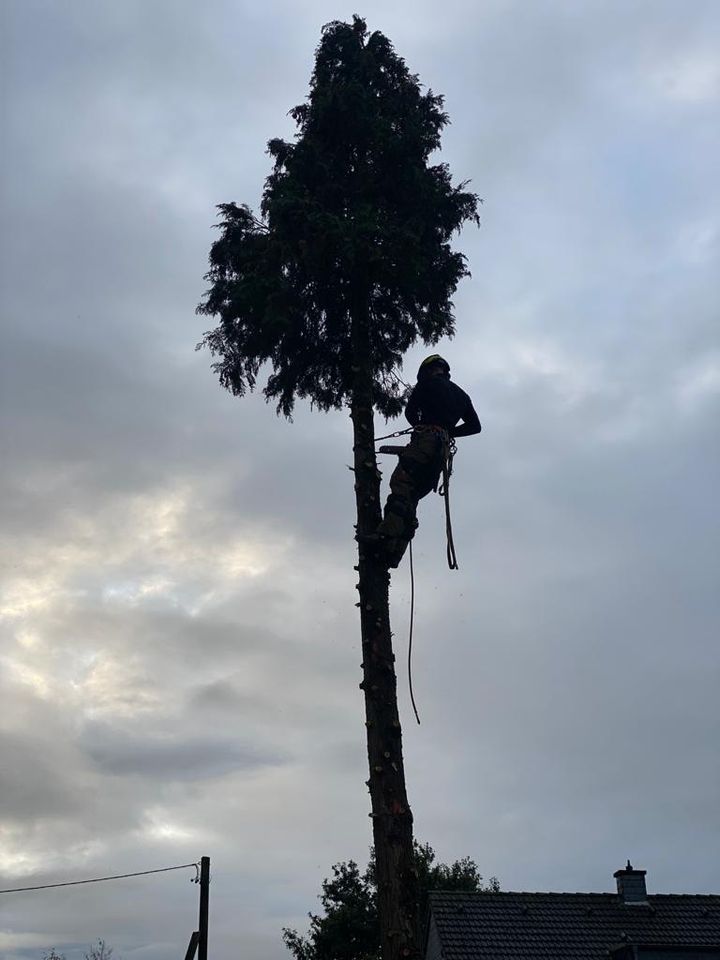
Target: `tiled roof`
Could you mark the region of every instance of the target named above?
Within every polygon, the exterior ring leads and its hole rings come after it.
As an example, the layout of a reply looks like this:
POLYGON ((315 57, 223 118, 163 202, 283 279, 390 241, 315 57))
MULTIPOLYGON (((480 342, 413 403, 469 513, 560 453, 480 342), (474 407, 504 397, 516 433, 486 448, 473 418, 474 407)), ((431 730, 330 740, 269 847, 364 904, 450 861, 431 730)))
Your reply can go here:
POLYGON ((430 909, 442 949, 442 960, 608 960, 608 951, 623 944, 653 944, 703 946, 720 944, 720 895, 649 895, 648 905, 624 904, 616 894, 491 892, 485 893, 435 893, 430 894, 430 909))

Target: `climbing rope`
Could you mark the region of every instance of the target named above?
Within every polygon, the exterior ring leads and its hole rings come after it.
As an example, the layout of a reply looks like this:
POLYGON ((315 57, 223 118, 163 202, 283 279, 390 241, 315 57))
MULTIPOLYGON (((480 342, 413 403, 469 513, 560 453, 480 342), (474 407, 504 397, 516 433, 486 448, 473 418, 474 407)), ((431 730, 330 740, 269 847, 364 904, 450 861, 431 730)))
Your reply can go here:
POLYGON ((444 459, 442 475, 442 482, 437 492, 442 496, 445 502, 446 528, 446 536, 447 542, 446 553, 449 570, 459 570, 453 536, 451 519, 449 490, 454 458, 457 449, 455 441, 451 439, 447 446, 447 451, 444 459))
POLYGON ((408 655, 408 678, 410 698, 413 709, 418 725, 420 725, 420 719, 414 697, 412 678, 412 650, 413 638, 414 612, 415 590, 412 539, 409 544, 410 579, 411 585, 410 616, 409 632, 408 655))

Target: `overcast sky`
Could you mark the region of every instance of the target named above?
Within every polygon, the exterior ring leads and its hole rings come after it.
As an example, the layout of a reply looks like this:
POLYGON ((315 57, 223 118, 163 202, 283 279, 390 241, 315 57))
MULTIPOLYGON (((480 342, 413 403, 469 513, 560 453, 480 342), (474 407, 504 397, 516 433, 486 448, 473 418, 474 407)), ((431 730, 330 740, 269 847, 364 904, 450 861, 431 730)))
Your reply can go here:
MULTIPOLYGON (((417 588, 414 682, 423 725, 413 724, 404 671, 410 594, 407 565, 393 575, 392 596, 408 785, 418 835, 445 860, 469 855, 507 890, 609 891, 626 858, 647 869, 650 892, 720 892, 720 620, 718 476, 720 180, 720 8, 715 0, 506 0, 367 3, 209 0, 0 0, 2 45, 2 594, 0 859, 3 889, 212 860, 211 955, 283 960, 282 926, 302 927, 332 862, 353 857, 365 864, 371 837, 355 595, 350 423, 345 412, 326 416, 301 407, 289 425, 257 396, 236 400, 220 388, 197 341, 212 322, 197 316, 217 202, 257 202, 269 165, 266 140, 294 132, 287 110, 304 99, 322 24, 359 13, 389 37, 424 83, 445 96, 451 118, 441 157, 484 198, 482 226, 459 237, 473 273, 456 294, 457 337, 439 347, 481 414, 483 434, 460 442, 452 499, 460 572, 445 568, 442 502, 433 495, 423 502, 415 553, 417 588)), ((182 955, 196 922, 197 889, 184 873, 0 897, 0 957, 33 960, 53 945, 74 960, 100 935, 126 960, 170 960, 182 955)), ((403 369, 410 380, 424 351, 415 350, 403 369)))

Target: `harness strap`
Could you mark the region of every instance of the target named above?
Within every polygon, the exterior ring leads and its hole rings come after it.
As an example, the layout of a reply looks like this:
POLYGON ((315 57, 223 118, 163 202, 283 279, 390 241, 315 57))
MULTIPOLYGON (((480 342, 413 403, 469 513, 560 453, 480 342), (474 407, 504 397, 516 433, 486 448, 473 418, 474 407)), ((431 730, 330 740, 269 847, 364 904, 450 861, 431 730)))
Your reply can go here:
POLYGON ((387 439, 393 438, 405 435, 411 433, 413 430, 412 426, 408 428, 403 430, 396 431, 390 434, 380 437, 375 437, 374 440, 376 443, 382 440, 387 439))
POLYGON ((444 442, 447 443, 451 440, 450 435, 447 429, 438 425, 430 424, 417 424, 412 430, 419 433, 433 433, 439 435, 444 442))

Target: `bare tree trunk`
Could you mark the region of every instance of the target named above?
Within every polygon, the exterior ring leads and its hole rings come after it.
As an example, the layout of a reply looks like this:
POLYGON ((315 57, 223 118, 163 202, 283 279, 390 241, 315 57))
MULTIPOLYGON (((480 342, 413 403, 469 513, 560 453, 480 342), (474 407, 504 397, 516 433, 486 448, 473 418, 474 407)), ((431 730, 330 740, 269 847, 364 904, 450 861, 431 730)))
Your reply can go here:
MULTIPOLYGON (((402 737, 397 704, 396 682, 389 616, 389 574, 385 566, 360 544, 359 555, 359 597, 363 658, 363 689, 365 698, 367 737, 373 828, 383 960, 418 960, 420 956, 418 914, 418 884, 413 851, 412 815, 407 799, 402 752, 402 737)), ((351 410, 354 433, 354 462, 358 533, 373 533, 381 520, 380 479, 374 448, 374 423, 372 399, 372 371, 362 332, 354 328, 355 385, 351 410)))

